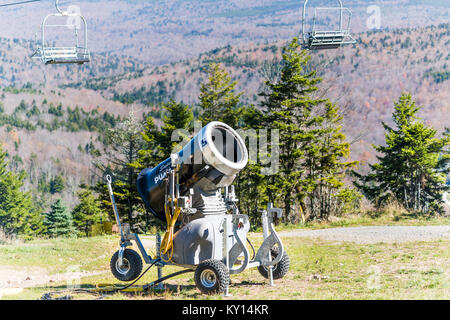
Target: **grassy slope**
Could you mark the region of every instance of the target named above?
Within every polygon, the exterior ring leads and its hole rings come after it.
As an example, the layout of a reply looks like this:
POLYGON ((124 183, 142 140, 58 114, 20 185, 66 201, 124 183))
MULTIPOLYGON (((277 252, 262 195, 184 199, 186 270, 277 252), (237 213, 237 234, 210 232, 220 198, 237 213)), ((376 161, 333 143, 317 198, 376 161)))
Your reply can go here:
MULTIPOLYGON (((450 299, 448 287, 450 241, 417 242, 396 244, 386 244, 382 243, 366 245, 349 243, 339 244, 319 240, 292 238, 284 238, 283 242, 291 259, 291 270, 285 278, 276 281, 276 287, 269 287, 266 280, 260 276, 256 269, 250 269, 238 275, 233 275, 230 290, 232 300, 239 299, 450 299)), ((82 287, 91 287, 99 283, 109 283, 118 284, 109 271, 109 259, 117 247, 117 237, 107 236, 85 239, 37 240, 26 244, 6 245, 0 246, 0 264, 19 267, 30 266, 44 268, 50 273, 66 272, 70 266, 77 265, 84 271, 105 271, 103 274, 81 278, 82 287)), ((193 280, 193 274, 187 274, 167 281, 165 292, 152 292, 147 295, 136 295, 116 294, 108 299, 225 299, 221 296, 207 297, 199 294, 193 280)), ((26 289, 18 295, 4 296, 3 299, 37 299, 47 292, 64 288, 67 282, 54 282, 50 287, 42 286, 26 289)), ((140 280, 140 284, 148 283, 156 279, 156 268, 151 270, 140 280)), ((259 234, 252 234, 251 239, 257 249, 263 239, 259 234)), ((180 269, 175 267, 169 267, 163 270, 166 275, 180 269)), ((94 298, 88 295, 75 295, 75 298, 94 298)))

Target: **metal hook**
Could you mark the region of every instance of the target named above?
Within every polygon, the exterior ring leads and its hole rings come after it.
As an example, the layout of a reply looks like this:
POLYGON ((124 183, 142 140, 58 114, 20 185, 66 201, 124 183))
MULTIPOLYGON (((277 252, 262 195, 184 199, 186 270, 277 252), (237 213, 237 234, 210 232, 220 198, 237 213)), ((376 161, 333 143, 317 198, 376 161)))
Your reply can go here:
POLYGON ((57 10, 60 14, 64 16, 69 14, 69 12, 67 11, 63 11, 59 6, 59 0, 55 0, 55 6, 57 10))
POLYGON ((60 14, 63 14, 63 12, 59 7, 59 0, 55 0, 55 6, 57 10, 60 14))
POLYGON ((109 175, 105 175, 107 176, 105 177, 107 182, 109 183, 107 184, 111 184, 112 183, 112 179, 111 175, 107 174, 109 175))

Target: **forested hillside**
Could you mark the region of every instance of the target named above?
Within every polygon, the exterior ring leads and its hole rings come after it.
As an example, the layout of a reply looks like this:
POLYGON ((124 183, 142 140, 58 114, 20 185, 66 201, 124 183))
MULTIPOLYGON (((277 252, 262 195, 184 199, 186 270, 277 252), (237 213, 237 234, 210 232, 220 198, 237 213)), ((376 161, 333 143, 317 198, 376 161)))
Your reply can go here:
MULTIPOLYGON (((12 166, 25 168, 29 173, 29 181, 36 186, 39 176, 47 182, 59 174, 64 174, 68 188, 64 193, 70 203, 74 203, 74 193, 80 181, 94 179, 89 173, 91 157, 86 146, 92 143, 97 148, 101 148, 101 139, 97 133, 112 125, 119 115, 124 117, 132 104, 138 114, 149 113, 157 118, 161 117, 160 104, 172 98, 194 106, 198 101, 200 83, 206 79, 205 68, 212 62, 220 62, 238 83, 236 89, 243 94, 242 101, 246 104, 258 104, 257 94, 262 90, 264 80, 275 77, 279 71, 282 41, 260 45, 252 44, 218 48, 203 54, 196 58, 156 67, 147 66, 132 59, 115 55, 93 56, 93 61, 85 66, 57 66, 45 67, 38 61, 31 61, 26 54, 30 42, 2 39, 2 91, 1 102, 2 106, 0 136, 13 161, 12 166)), ((413 93, 418 103, 424 106, 420 113, 427 123, 442 131, 448 120, 450 94, 447 89, 449 74, 449 24, 409 30, 404 29, 388 32, 370 32, 357 35, 358 43, 338 50, 326 52, 313 52, 311 66, 317 69, 322 78, 321 93, 329 96, 344 109, 344 131, 353 143, 351 149, 353 159, 372 161, 375 155, 369 144, 382 142, 383 136, 379 121, 390 121, 392 103, 404 90, 413 93)))
POLYGON ((64 177, 64 190, 59 192, 71 206, 74 202, 75 193, 81 180, 88 179, 92 150, 102 142, 97 141, 101 132, 114 125, 121 115, 127 114, 128 107, 104 98, 94 91, 86 90, 58 89, 58 85, 76 80, 81 81, 90 77, 109 76, 135 71, 142 68, 142 64, 133 59, 112 54, 97 55, 93 54, 91 63, 83 66, 64 65, 47 67, 39 60, 31 59, 32 42, 25 40, 0 38, 0 138, 3 149, 9 153, 10 165, 14 170, 26 169, 27 175, 26 187, 36 191, 37 198, 46 200, 45 193, 51 194, 46 186, 56 177, 60 175, 64 177))
POLYGON ((27 83, 31 83, 35 89, 49 88, 54 89, 59 85, 67 82, 80 81, 94 77, 105 76, 112 76, 123 73, 134 72, 143 68, 146 65, 132 58, 119 55, 112 53, 92 54, 92 62, 83 66, 63 65, 56 65, 49 67, 43 65, 42 61, 31 57, 35 50, 33 42, 28 40, 20 39, 0 38, 0 87, 21 87, 27 83))
MULTIPOLYGON (((393 101, 404 91, 412 92, 418 103, 424 106, 420 114, 427 122, 441 131, 448 122, 450 94, 448 88, 450 53, 450 31, 448 23, 433 27, 394 30, 390 32, 369 32, 358 35, 356 44, 333 51, 323 52, 312 52, 311 67, 316 68, 324 81, 321 85, 322 92, 342 106, 345 111, 345 121, 344 130, 355 144, 351 147, 353 158, 359 160, 373 160, 374 156, 370 149, 370 144, 380 142, 384 137, 379 125, 380 121, 390 121, 393 101)), ((234 80, 238 81, 237 90, 243 92, 243 101, 248 104, 258 104, 257 93, 262 90, 264 80, 275 77, 279 69, 282 41, 262 45, 228 46, 210 51, 201 55, 197 58, 157 67, 148 67, 136 73, 128 73, 113 77, 94 78, 67 86, 75 88, 87 88, 101 93, 106 98, 127 104, 136 103, 146 105, 158 116, 159 103, 171 98, 190 104, 196 104, 198 97, 200 84, 205 78, 204 69, 212 62, 221 63, 231 73, 234 80)))
MULTIPOLYGON (((189 105, 197 116, 201 84, 208 79, 207 68, 212 63, 220 63, 237 83, 235 92, 242 92, 241 105, 260 107, 261 100, 258 94, 265 90, 265 81, 277 79, 282 68, 282 47, 297 34, 299 1, 170 1, 160 2, 118 1, 106 3, 102 1, 84 1, 80 3, 90 24, 92 61, 85 65, 44 66, 40 61, 29 58, 36 48, 32 40, 28 29, 5 26, 4 38, 0 38, 0 140, 12 171, 26 171, 24 189, 32 191, 34 199, 42 209, 48 209, 55 199, 62 198, 70 209, 78 203, 77 192, 81 183, 92 185, 101 178, 92 161, 102 155, 105 148, 114 153, 105 136, 109 129, 115 128, 132 109, 140 120, 143 115, 151 115, 158 126, 164 116, 162 104, 172 99, 189 105), (131 20, 135 11, 141 13, 131 20)), ((316 70, 322 79, 315 98, 326 97, 338 104, 343 117, 342 130, 350 144, 350 159, 360 161, 360 172, 365 172, 376 155, 371 145, 384 143, 384 132, 380 122, 392 123, 393 102, 405 91, 410 92, 418 104, 424 106, 417 114, 441 134, 449 123, 450 104, 449 77, 450 27, 448 23, 448 11, 445 2, 436 1, 428 5, 404 0, 404 11, 392 10, 394 1, 380 1, 386 24, 379 31, 365 31, 366 1, 347 1, 347 5, 356 12, 353 26, 357 43, 333 51, 312 52, 308 68, 316 70)), ((38 4, 34 15, 19 9, 11 11, 17 14, 16 24, 26 20, 37 25, 48 10, 48 4, 38 4)))
MULTIPOLYGON (((199 54, 228 44, 233 45, 290 39, 300 33, 302 0, 293 0, 154 0, 148 1, 126 0, 81 0, 77 1, 61 0, 60 5, 64 10, 72 5, 78 6, 82 14, 87 19, 89 34, 89 46, 94 53, 102 55, 106 52, 128 55, 151 64, 163 64, 197 56, 199 54)), ((352 32, 368 31, 367 22, 371 15, 367 11, 369 6, 378 6, 380 10, 382 30, 416 27, 449 22, 449 3, 445 0, 420 1, 416 0, 344 0, 344 5, 352 10, 352 32)), ((2 31, 2 37, 22 39, 34 39, 45 16, 55 12, 54 1, 43 1, 27 5, 1 8, 0 27, 2 31)), ((339 2, 335 0, 309 1, 309 7, 336 7, 339 2)), ((324 18, 318 20, 318 25, 329 25, 333 20, 324 18)), ((68 29, 67 37, 72 37, 73 33, 68 29)))

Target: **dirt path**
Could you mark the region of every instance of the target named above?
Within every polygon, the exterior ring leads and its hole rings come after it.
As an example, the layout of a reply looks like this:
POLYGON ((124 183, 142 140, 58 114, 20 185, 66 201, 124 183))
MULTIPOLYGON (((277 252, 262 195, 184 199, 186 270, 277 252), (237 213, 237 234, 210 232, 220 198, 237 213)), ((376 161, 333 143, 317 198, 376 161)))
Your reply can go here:
MULTIPOLYGON (((16 267, 0 265, 0 300, 3 295, 18 294, 25 288, 39 286, 50 286, 55 283, 60 282, 65 282, 69 285, 77 284, 75 283, 81 278, 110 272, 109 269, 103 271, 89 272, 74 269, 73 272, 68 272, 50 275, 46 269, 31 266, 26 268, 22 267, 16 267)), ((153 254, 155 250, 155 237, 149 236, 144 236, 140 239, 146 249, 153 254)))
POLYGON ((6 266, 0 266, 0 299, 3 294, 9 294, 16 291, 20 292, 24 288, 42 285, 51 285, 56 282, 66 281, 68 285, 76 284, 77 279, 84 277, 105 273, 106 271, 91 272, 79 271, 69 272, 57 274, 49 275, 45 269, 33 267, 25 268, 6 266))
POLYGON ((399 242, 428 241, 440 239, 450 239, 450 225, 444 226, 376 226, 354 227, 335 228, 315 230, 298 230, 279 232, 279 236, 290 237, 300 237, 319 238, 325 240, 351 242, 367 244, 370 243, 378 243, 383 242, 388 243, 399 242))

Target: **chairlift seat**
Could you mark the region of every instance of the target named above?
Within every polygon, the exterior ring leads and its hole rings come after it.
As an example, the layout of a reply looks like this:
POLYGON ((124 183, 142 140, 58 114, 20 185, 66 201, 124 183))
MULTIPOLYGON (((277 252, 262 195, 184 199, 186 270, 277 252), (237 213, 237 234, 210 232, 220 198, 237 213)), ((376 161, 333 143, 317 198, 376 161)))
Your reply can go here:
POLYGON ((345 43, 346 33, 341 31, 316 31, 312 33, 308 33, 307 40, 307 48, 311 50, 334 49, 338 48, 345 43))
POLYGON ((85 48, 75 47, 46 47, 43 51, 42 58, 45 64, 70 64, 74 63, 78 64, 82 64, 86 63, 90 61, 90 57, 89 53, 85 48))
POLYGON ((338 0, 339 4, 339 7, 315 7, 311 26, 311 30, 307 32, 305 27, 306 21, 306 11, 308 0, 305 0, 304 3, 302 17, 302 48, 309 50, 337 49, 343 45, 357 43, 350 33, 350 25, 352 13, 349 9, 343 7, 342 0, 338 0), (339 30, 327 31, 317 30, 316 24, 319 11, 333 11, 337 12, 338 16, 339 30), (347 23, 344 28, 344 14, 347 18, 347 23))
POLYGON ((78 13, 74 12, 63 11, 59 7, 59 0, 55 0, 55 5, 58 12, 47 15, 41 25, 41 41, 40 46, 31 57, 34 58, 40 58, 44 64, 82 64, 90 62, 90 55, 87 43, 87 24, 85 18, 78 13), (48 40, 47 42, 45 36, 47 28, 70 28, 75 30, 74 46, 64 46, 59 47, 55 46, 47 46, 48 40), (60 19, 69 17, 80 20, 82 22, 82 26, 63 24, 48 24, 47 20, 52 17, 56 17, 56 19, 60 19), (81 45, 79 42, 78 29, 84 29, 83 42, 81 45))

